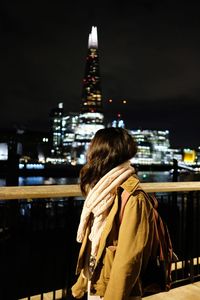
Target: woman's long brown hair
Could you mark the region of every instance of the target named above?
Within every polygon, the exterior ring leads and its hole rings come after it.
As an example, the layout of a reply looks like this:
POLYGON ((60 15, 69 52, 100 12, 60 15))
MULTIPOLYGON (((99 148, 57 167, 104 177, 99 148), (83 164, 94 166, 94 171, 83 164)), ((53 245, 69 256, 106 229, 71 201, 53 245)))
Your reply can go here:
POLYGON ((118 128, 112 128, 107 128, 98 130, 92 140, 87 153, 87 162, 81 170, 80 173, 80 182, 81 190, 84 196, 88 195, 87 194, 88 188, 92 188, 99 180, 102 177, 113 168, 130 159, 135 156, 137 151, 137 147, 135 141, 126 129, 118 128))

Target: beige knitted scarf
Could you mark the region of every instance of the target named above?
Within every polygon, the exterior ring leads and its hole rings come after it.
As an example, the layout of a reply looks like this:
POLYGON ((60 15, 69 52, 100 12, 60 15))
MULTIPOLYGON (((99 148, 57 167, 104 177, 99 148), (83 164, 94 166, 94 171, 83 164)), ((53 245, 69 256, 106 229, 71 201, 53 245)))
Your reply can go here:
POLYGON ((91 243, 91 255, 95 257, 97 253, 100 240, 102 232, 106 223, 106 220, 112 204, 116 195, 117 189, 133 172, 134 174, 134 168, 131 166, 129 161, 128 161, 114 168, 101 178, 97 183, 89 192, 84 203, 77 234, 77 241, 82 243, 87 227, 91 226, 91 229, 89 237, 91 243), (90 225, 89 220, 92 213, 94 218, 92 225, 90 225))

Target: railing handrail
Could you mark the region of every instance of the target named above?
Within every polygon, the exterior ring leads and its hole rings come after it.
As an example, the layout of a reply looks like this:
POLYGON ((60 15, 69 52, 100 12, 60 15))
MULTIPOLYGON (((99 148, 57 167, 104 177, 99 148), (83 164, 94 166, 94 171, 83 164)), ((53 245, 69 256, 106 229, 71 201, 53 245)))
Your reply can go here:
MULTIPOLYGON (((52 185, 30 186, 20 186, 4 187, 0 187, 0 199, 6 200, 23 199, 47 198, 70 197, 77 197, 81 196, 80 186, 77 183, 72 185, 52 185)), ((200 191, 200 182, 196 182, 190 181, 192 182, 155 182, 141 183, 141 187, 147 192, 181 192, 196 191, 200 191)))

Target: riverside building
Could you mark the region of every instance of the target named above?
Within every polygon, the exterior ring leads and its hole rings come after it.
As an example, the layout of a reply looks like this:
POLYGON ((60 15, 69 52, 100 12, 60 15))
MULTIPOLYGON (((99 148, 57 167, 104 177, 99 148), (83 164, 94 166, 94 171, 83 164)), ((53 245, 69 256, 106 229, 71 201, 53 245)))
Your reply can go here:
MULTIPOLYGON (((98 117, 99 113, 95 112, 73 113, 66 115, 64 113, 63 103, 59 103, 57 108, 53 109, 51 113, 52 135, 52 149, 51 151, 52 157, 47 160, 56 163, 84 164, 86 159, 85 154, 90 141, 97 130, 104 127, 103 123, 100 123, 98 118, 93 121, 93 117, 98 117), (90 119, 87 119, 89 114, 90 119)), ((181 149, 173 149, 170 147, 169 132, 168 130, 143 130, 140 129, 136 130, 129 130, 136 141, 138 148, 136 156, 132 159, 132 163, 145 165, 156 164, 171 164, 174 158, 181 162, 183 160, 182 156, 181 149)), ((125 127, 122 119, 120 122, 112 123, 112 127, 125 127)), ((90 108, 88 105, 88 111, 90 108)))
POLYGON ((133 163, 144 164, 168 164, 172 161, 173 157, 172 152, 170 149, 169 135, 169 131, 167 130, 143 130, 137 129, 139 130, 132 130, 130 131, 135 140, 136 140, 138 148, 138 151, 136 155, 133 159, 133 163))

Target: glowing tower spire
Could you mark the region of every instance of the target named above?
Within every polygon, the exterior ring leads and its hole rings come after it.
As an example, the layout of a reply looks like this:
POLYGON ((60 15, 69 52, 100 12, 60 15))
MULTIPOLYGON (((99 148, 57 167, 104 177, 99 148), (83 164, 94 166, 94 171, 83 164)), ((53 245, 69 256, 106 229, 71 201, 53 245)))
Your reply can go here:
POLYGON ((97 27, 93 26, 92 25, 92 29, 90 34, 89 35, 88 42, 88 46, 89 50, 91 48, 98 48, 98 42, 97 31, 97 27))

